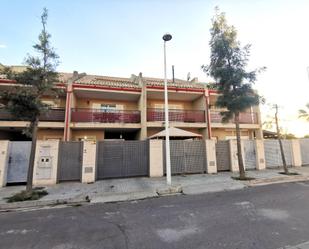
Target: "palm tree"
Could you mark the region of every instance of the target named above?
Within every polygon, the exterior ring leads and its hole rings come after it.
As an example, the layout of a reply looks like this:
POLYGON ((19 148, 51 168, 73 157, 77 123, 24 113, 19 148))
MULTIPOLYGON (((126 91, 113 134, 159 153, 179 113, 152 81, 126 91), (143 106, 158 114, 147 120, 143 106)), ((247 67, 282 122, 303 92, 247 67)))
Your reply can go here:
POLYGON ((307 103, 306 106, 306 110, 304 109, 300 109, 299 112, 299 118, 302 118, 309 122, 309 103, 307 103))

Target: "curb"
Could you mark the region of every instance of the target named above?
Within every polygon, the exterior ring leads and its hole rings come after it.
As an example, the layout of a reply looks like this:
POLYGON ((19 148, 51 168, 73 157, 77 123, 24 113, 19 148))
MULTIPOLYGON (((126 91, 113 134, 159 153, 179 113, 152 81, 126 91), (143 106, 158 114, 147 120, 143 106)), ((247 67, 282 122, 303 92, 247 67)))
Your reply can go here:
POLYGON ((150 198, 154 198, 158 197, 157 193, 148 191, 149 192, 141 192, 125 193, 109 194, 97 196, 90 196, 90 202, 91 204, 100 203, 108 203, 121 202, 128 201, 141 200, 150 198))
POLYGON ((85 203, 89 203, 88 197, 84 197, 79 197, 63 199, 51 200, 46 200, 30 201, 18 202, 10 203, 0 204, 0 212, 8 212, 23 209, 40 208, 49 206, 50 207, 61 205, 77 205, 85 203))
POLYGON ((171 195, 182 194, 183 190, 181 185, 173 185, 175 186, 170 186, 162 188, 157 189, 156 192, 158 196, 164 196, 171 195))
POLYGON ((248 187, 263 186, 275 184, 286 183, 294 182, 307 181, 309 180, 309 177, 307 176, 287 176, 283 177, 279 177, 268 179, 258 179, 250 181, 246 183, 243 184, 246 184, 248 187))
POLYGON ((183 187, 183 194, 186 195, 198 195, 212 193, 226 192, 231 191, 245 189, 243 188, 249 187, 242 183, 238 183, 240 184, 226 185, 222 185, 218 186, 217 184, 213 184, 212 186, 207 186, 207 188, 203 187, 203 185, 192 185, 183 187))
POLYGON ((217 182, 209 190, 209 186, 197 185, 184 186, 178 185, 163 188, 155 189, 152 191, 145 191, 121 193, 109 193, 98 195, 88 195, 84 194, 72 198, 68 198, 52 200, 45 200, 43 199, 35 201, 28 201, 0 204, 0 213, 16 211, 28 209, 38 209, 46 207, 67 206, 81 205, 89 203, 93 204, 100 203, 110 203, 130 201, 169 196, 173 196, 182 194, 189 195, 194 195, 229 191, 242 189, 248 187, 253 187, 284 183, 297 182, 309 181, 309 176, 297 175, 299 176, 284 176, 269 178, 257 179, 246 182, 242 182, 233 187, 228 185, 219 187, 216 187, 217 182))

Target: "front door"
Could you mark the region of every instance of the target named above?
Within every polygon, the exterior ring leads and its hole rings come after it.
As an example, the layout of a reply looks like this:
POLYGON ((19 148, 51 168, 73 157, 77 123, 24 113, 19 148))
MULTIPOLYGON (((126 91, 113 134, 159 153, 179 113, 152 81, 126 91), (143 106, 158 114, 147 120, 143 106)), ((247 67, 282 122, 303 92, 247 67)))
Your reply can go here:
POLYGON ((26 182, 27 180, 27 175, 29 164, 30 155, 31 147, 31 142, 25 142, 15 141, 10 143, 9 158, 8 162, 7 175, 7 183, 19 183, 26 182))
POLYGON ((58 181, 80 181, 81 179, 82 161, 82 157, 83 143, 81 142, 60 142, 59 150, 58 169, 58 181))

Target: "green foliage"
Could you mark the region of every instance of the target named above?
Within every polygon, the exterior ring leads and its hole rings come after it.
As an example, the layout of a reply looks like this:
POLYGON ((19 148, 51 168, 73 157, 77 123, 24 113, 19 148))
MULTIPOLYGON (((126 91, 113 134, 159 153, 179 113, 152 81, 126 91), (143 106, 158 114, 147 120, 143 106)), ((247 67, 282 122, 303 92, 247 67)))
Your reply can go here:
POLYGON ((300 109, 299 112, 299 118, 305 119, 305 120, 309 122, 309 103, 307 103, 306 106, 306 110, 304 109, 300 109))
POLYGON ((232 118, 234 114, 244 111, 251 106, 258 105, 260 101, 260 96, 253 90, 252 85, 256 80, 257 73, 265 69, 263 68, 252 71, 246 71, 248 60, 250 53, 250 44, 242 47, 237 39, 237 30, 232 26, 228 26, 224 13, 219 13, 218 8, 212 22, 210 48, 211 46, 211 61, 209 65, 203 65, 202 67, 205 72, 216 80, 216 85, 218 90, 221 94, 218 98, 216 104, 219 107, 228 109, 226 111, 221 113, 225 122, 232 118))
POLYGON ((304 138, 309 138, 309 134, 307 135, 305 135, 304 138))
POLYGON ((215 83, 208 83, 206 84, 207 88, 207 89, 214 90, 218 90, 218 85, 215 83))
POLYGON ((296 139, 297 138, 294 134, 290 133, 286 133, 288 134, 284 134, 281 136, 285 139, 296 139))
POLYGON ((6 109, 18 120, 31 121, 31 126, 24 132, 28 135, 31 136, 32 127, 38 119, 40 115, 49 109, 49 106, 40 101, 42 96, 47 95, 57 97, 59 93, 54 87, 54 83, 58 81, 58 73, 55 71, 58 64, 58 56, 50 44, 51 35, 46 30, 46 28, 48 13, 45 7, 41 16, 42 30, 38 37, 39 41, 33 47, 38 54, 37 56, 28 55, 25 60, 25 64, 27 67, 23 72, 17 73, 13 71, 10 67, 5 67, 0 73, 6 75, 6 78, 16 81, 17 85, 9 90, 0 93, 0 100, 2 104, 4 104, 6 109))
POLYGON ((29 191, 24 190, 20 192, 15 194, 12 196, 6 199, 8 203, 17 202, 26 201, 37 200, 48 194, 49 193, 45 190, 39 190, 33 189, 35 190, 29 191))

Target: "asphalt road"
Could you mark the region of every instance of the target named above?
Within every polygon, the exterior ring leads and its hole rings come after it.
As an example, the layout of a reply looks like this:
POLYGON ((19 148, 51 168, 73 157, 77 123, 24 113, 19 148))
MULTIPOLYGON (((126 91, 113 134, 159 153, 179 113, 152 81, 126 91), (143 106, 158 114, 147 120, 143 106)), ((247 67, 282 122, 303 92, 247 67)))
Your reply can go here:
POLYGON ((309 182, 303 183, 291 183, 259 187, 227 192, 190 196, 175 196, 123 203, 102 204, 56 209, 50 209, 22 212, 0 213, 0 248, 6 249, 13 248, 68 249, 83 248, 87 249, 102 248, 113 248, 117 249, 128 248, 141 249, 145 248, 166 249, 173 248, 178 249, 227 248, 231 249, 236 248, 283 248, 289 245, 293 246, 309 241, 309 182))

